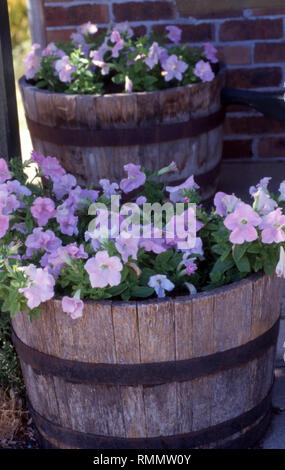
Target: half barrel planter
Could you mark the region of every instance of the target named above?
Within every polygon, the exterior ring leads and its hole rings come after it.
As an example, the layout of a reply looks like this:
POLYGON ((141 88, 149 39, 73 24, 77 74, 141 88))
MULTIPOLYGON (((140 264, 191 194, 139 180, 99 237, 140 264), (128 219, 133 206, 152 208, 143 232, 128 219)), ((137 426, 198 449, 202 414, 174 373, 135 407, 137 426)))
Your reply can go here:
POLYGON ((130 162, 141 165, 153 171, 168 165, 172 161, 176 162, 180 170, 180 174, 165 175, 163 181, 179 183, 194 174, 202 189, 202 195, 205 200, 214 194, 217 187, 222 150, 224 110, 221 104, 221 91, 225 83, 225 69, 223 68, 211 83, 202 83, 160 91, 125 94, 93 95, 71 95, 49 92, 30 85, 23 77, 19 82, 22 94, 27 122, 30 132, 34 149, 38 152, 57 157, 66 171, 75 175, 80 185, 87 185, 93 182, 96 186, 102 177, 118 182, 125 176, 123 166, 130 162))
POLYGON ((60 299, 47 302, 40 318, 30 323, 26 314, 22 313, 13 318, 13 340, 20 358, 32 416, 42 438, 43 446, 47 448, 105 449, 112 448, 156 449, 203 448, 247 448, 259 440, 268 426, 271 416, 271 399, 275 354, 281 304, 282 280, 274 276, 254 275, 246 279, 207 293, 170 299, 141 301, 137 302, 87 301, 83 317, 74 321, 62 312, 60 299))

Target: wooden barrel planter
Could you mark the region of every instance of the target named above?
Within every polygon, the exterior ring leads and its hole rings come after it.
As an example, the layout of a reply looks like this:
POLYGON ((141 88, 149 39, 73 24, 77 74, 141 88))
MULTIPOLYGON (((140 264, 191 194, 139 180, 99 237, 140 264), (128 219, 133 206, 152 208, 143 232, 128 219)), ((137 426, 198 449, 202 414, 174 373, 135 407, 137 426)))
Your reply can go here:
POLYGON ((37 152, 57 157, 65 169, 76 176, 79 184, 86 185, 92 182, 96 184, 102 177, 118 182, 125 176, 123 166, 130 162, 155 170, 168 164, 174 160, 181 171, 179 175, 166 175, 163 181, 179 183, 194 174, 202 189, 203 199, 213 195, 217 187, 222 150, 224 110, 221 105, 221 91, 225 83, 225 69, 221 69, 215 80, 209 83, 202 83, 160 91, 127 94, 93 95, 71 95, 49 92, 30 85, 22 78, 19 83, 24 103, 26 117, 34 148, 37 152))
POLYGON ((32 415, 46 448, 106 449, 111 448, 162 448, 166 449, 193 448, 246 448, 260 439, 269 423, 271 415, 271 397, 276 344, 278 333, 283 281, 275 276, 256 275, 210 292, 191 296, 134 302, 86 301, 84 317, 74 321, 62 312, 60 299, 46 303, 41 318, 30 323, 26 314, 20 314, 13 318, 13 340, 20 358, 32 415))

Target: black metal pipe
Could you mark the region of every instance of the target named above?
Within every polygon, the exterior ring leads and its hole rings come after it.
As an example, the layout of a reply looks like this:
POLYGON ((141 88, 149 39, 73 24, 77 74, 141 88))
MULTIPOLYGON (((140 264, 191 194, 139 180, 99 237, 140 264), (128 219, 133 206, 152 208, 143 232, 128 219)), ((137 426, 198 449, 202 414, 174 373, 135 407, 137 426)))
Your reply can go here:
POLYGON ((285 121, 285 104, 284 95, 282 94, 267 93, 261 92, 238 89, 224 88, 221 96, 223 105, 239 104, 248 106, 253 108, 262 113, 266 117, 276 119, 281 121, 285 121))

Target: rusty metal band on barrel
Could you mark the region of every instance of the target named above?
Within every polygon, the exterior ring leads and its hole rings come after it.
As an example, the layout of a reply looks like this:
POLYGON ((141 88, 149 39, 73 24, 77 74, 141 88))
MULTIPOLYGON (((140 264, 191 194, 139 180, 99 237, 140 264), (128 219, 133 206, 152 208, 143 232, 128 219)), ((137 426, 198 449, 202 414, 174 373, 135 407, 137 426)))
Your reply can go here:
POLYGON ((12 339, 20 359, 32 367, 36 373, 60 377, 69 382, 91 384, 114 384, 130 386, 147 385, 154 385, 191 380, 217 373, 224 370, 238 367, 260 356, 276 343, 279 329, 279 319, 269 330, 255 339, 235 348, 205 356, 182 360, 152 363, 120 364, 98 363, 88 363, 65 359, 45 354, 26 345, 18 337, 12 330, 12 339))
POLYGON ((81 449, 171 449, 195 448, 203 446, 220 441, 234 435, 242 432, 242 434, 227 442, 218 444, 212 448, 235 449, 246 448, 260 439, 268 426, 271 418, 272 386, 267 395, 258 405, 246 412, 236 417, 226 421, 199 431, 169 436, 163 436, 147 438, 124 438, 112 436, 104 436, 81 432, 66 428, 52 422, 35 411, 28 401, 29 410, 40 433, 44 433, 43 439, 45 447, 52 448, 57 448, 47 440, 50 437, 62 444, 81 449))
POLYGON ((219 111, 207 116, 182 122, 167 124, 154 125, 150 127, 122 128, 107 129, 65 128, 47 126, 33 121, 27 117, 26 118, 29 129, 33 138, 59 145, 63 145, 79 147, 110 147, 121 146, 144 145, 173 141, 197 136, 201 134, 206 133, 222 125, 225 115, 225 110, 223 106, 219 111))

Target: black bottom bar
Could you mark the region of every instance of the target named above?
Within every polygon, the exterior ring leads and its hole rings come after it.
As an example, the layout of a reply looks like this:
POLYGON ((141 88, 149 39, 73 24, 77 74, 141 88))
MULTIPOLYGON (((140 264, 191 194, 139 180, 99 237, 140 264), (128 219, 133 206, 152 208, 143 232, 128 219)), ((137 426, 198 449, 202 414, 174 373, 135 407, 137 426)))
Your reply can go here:
MULTIPOLYGON (((123 438, 95 435, 88 433, 84 433, 61 427, 61 426, 50 421, 36 412, 29 403, 30 412, 39 431, 57 441, 77 449, 179 449, 204 448, 211 444, 211 448, 223 448, 236 449, 249 448, 261 438, 270 422, 271 414, 271 410, 272 386, 268 394, 257 406, 237 417, 201 431, 172 436, 162 436, 151 438, 123 438), (242 436, 237 435, 236 439, 229 441, 224 444, 221 441, 241 432, 250 427, 242 436)), ((44 448, 57 448, 48 441, 46 437, 41 436, 42 443, 44 448)))

